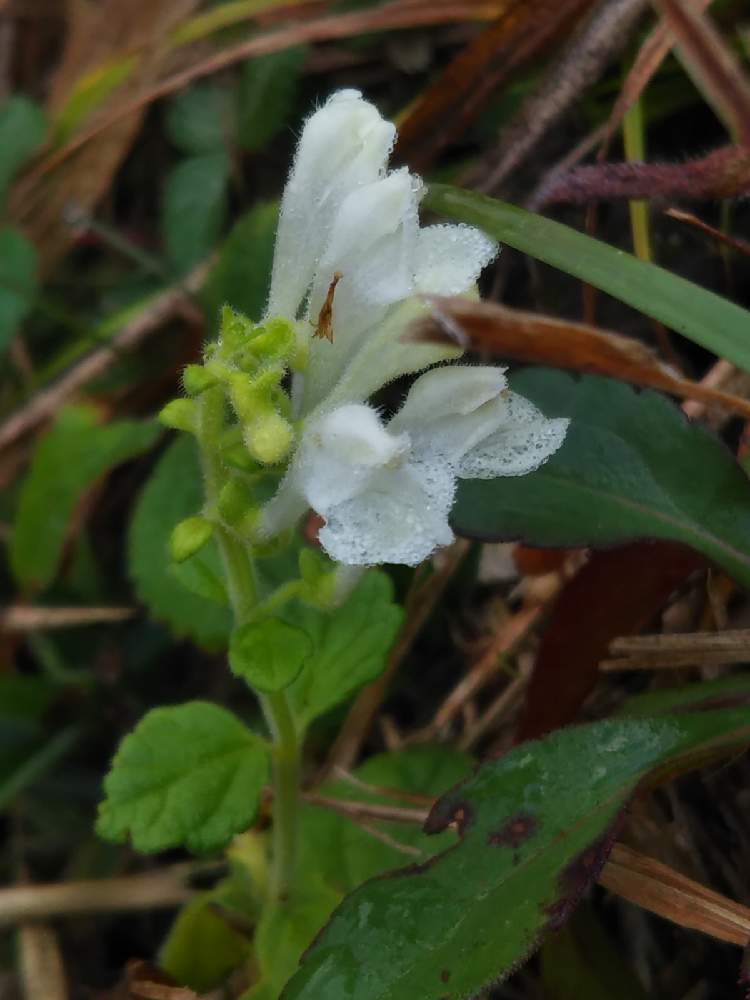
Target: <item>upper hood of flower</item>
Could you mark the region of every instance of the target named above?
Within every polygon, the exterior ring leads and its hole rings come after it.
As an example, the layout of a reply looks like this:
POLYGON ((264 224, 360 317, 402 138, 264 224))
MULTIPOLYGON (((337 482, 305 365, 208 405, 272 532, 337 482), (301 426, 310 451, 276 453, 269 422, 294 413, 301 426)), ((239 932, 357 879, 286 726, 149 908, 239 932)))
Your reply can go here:
POLYGON ((296 411, 302 416, 331 403, 363 401, 387 381, 460 354, 459 349, 439 345, 401 342, 404 326, 422 310, 419 293, 460 294, 473 286, 481 270, 497 252, 496 244, 477 229, 462 225, 419 227, 418 206, 424 189, 421 180, 404 168, 386 173, 387 160, 396 132, 358 92, 349 90, 336 93, 305 124, 282 202, 267 313, 294 320, 303 313, 309 342, 308 370, 295 388, 296 411), (325 338, 313 336, 324 309, 328 311, 325 338))

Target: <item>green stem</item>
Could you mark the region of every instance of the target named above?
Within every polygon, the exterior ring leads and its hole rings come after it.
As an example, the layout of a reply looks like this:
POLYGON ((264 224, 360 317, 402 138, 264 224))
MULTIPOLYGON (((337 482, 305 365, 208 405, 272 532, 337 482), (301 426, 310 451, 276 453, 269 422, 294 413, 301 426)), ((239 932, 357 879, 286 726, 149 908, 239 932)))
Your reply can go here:
MULTIPOLYGON (((268 897, 271 902, 280 902, 287 898, 293 882, 296 854, 300 773, 298 735, 285 691, 270 695, 257 694, 273 738, 274 778, 273 864, 268 897)), ((229 594, 236 625, 245 624, 254 617, 258 609, 257 590, 251 554, 248 546, 219 524, 215 534, 225 571, 229 594)), ((224 422, 225 398, 221 386, 205 391, 200 398, 199 439, 207 505, 210 510, 215 508, 223 480, 223 469, 219 451, 219 444, 224 422)))

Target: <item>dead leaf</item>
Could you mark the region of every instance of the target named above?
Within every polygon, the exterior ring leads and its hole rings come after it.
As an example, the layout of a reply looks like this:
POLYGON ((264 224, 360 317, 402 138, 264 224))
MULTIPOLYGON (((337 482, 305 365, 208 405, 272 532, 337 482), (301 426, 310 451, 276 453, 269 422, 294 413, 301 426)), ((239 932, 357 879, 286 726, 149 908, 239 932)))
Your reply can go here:
MULTIPOLYGON (((198 5, 201 0, 172 0, 155 4, 150 0, 105 0, 95 5, 74 0, 70 6, 70 27, 61 63, 53 76, 47 110, 52 119, 68 98, 79 80, 93 70, 138 48, 145 50, 136 73, 95 111, 95 120, 105 120, 113 104, 144 89, 164 70, 170 57, 161 43, 168 31, 198 5)), ((9 205, 11 219, 24 230, 39 252, 41 272, 47 274, 74 239, 74 230, 65 219, 72 206, 85 215, 91 213, 110 186, 113 176, 125 157, 140 127, 143 111, 138 110, 104 128, 96 143, 87 143, 47 174, 40 175, 33 169, 14 186, 9 205)))
POLYGON ((469 123, 477 116, 493 94, 519 70, 533 59, 541 59, 561 37, 572 31, 591 4, 591 0, 503 0, 497 20, 486 28, 455 57, 432 85, 425 89, 399 127, 396 156, 421 171, 433 162, 437 153, 464 131, 469 123))
POLYGON ((694 552, 675 543, 645 541, 593 553, 587 562, 562 590, 553 608, 542 639, 526 694, 525 708, 517 734, 518 741, 536 738, 574 721, 579 710, 599 679, 599 662, 607 657, 610 644, 616 637, 637 632, 659 612, 674 591, 696 570, 705 566, 705 561, 694 552))
POLYGON ((426 299, 431 305, 431 315, 417 321, 406 336, 417 340, 455 343, 506 358, 616 378, 639 386, 657 389, 679 397, 720 405, 745 417, 750 417, 750 402, 717 389, 676 376, 649 348, 637 340, 581 323, 510 309, 493 302, 430 296, 426 299))

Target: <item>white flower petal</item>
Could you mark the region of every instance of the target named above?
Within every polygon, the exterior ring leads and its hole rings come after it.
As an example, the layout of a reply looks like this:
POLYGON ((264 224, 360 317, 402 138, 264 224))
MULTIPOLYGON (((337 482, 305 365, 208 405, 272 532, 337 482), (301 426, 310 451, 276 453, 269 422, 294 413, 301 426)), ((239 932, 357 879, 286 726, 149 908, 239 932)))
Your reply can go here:
POLYGON ((486 366, 453 365, 434 369, 420 376, 413 384, 403 405, 389 425, 392 430, 404 430, 454 414, 462 416, 468 415, 486 403, 496 398, 507 384, 503 368, 486 366))
POLYGON ((367 490, 372 479, 383 467, 399 465, 409 448, 408 435, 395 436, 386 430, 375 411, 364 405, 352 404, 340 407, 311 422, 305 429, 296 460, 297 481, 310 506, 323 516, 334 506, 367 490))
POLYGON ((334 94, 305 124, 295 156, 294 164, 284 192, 280 213, 267 315, 280 315, 294 319, 312 281, 317 263, 323 252, 337 209, 346 196, 359 186, 373 182, 383 173, 395 138, 395 128, 391 123, 383 120, 375 107, 364 100, 357 90, 343 90, 334 94))
POLYGON ((326 405, 337 405, 344 402, 366 399, 384 385, 403 375, 418 372, 435 364, 460 357, 463 349, 449 345, 410 342, 404 338, 409 324, 428 313, 429 307, 418 298, 412 297, 392 307, 376 326, 360 333, 360 348, 354 352, 333 386, 328 378, 323 363, 326 345, 322 344, 315 354, 322 364, 314 366, 319 377, 305 378, 302 412, 308 412, 326 395, 326 405))
POLYGON ((381 471, 372 481, 367 491, 333 508, 327 516, 327 523, 319 532, 320 542, 333 559, 347 565, 375 565, 388 562, 415 566, 442 546, 449 544, 454 537, 447 520, 455 490, 455 481, 448 469, 407 464, 402 469, 381 471))
POLYGON ((316 273, 308 308, 310 323, 316 323, 335 273, 342 274, 333 294, 331 331, 332 342, 321 338, 311 341, 308 369, 306 374, 305 409, 311 408, 325 396, 337 382, 348 361, 367 340, 366 333, 379 325, 384 319, 389 306, 407 298, 414 292, 414 262, 418 233, 418 204, 422 184, 403 168, 372 184, 361 187, 346 198, 337 213, 326 249, 316 273))
POLYGON ((426 294, 455 295, 464 292, 475 283, 482 269, 494 259, 498 252, 498 245, 478 229, 467 225, 446 225, 442 224, 422 228, 419 233, 416 266, 416 284, 419 291, 426 294))
POLYGON ((458 477, 488 479, 503 476, 519 476, 534 471, 562 446, 569 423, 568 419, 548 419, 530 402, 523 397, 513 393, 506 393, 507 407, 501 424, 497 430, 472 448, 461 459, 456 469, 458 477))

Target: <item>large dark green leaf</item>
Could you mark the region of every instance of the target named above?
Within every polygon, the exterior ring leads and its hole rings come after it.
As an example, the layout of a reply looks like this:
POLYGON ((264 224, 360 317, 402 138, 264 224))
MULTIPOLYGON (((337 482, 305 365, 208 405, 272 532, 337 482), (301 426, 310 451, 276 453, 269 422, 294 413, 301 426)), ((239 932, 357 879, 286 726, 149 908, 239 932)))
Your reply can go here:
POLYGON ((429 861, 370 880, 345 899, 302 960, 301 968, 282 993, 284 1000, 439 1000, 448 996, 456 1000, 476 995, 488 984, 505 976, 535 947, 545 929, 558 926, 569 914, 605 859, 613 824, 630 796, 646 777, 667 767, 685 766, 707 752, 728 751, 750 740, 750 709, 653 719, 610 721, 559 731, 541 741, 521 745, 503 757, 485 764, 475 775, 445 795, 433 809, 425 829, 438 833, 454 822, 462 833, 461 843, 429 861))
POLYGON ((549 416, 570 416, 573 420, 562 448, 537 471, 524 477, 462 482, 453 518, 457 533, 479 538, 521 538, 538 545, 608 545, 638 538, 669 539, 687 544, 718 563, 739 581, 750 586, 750 482, 722 443, 700 425, 692 424, 664 397, 649 391, 640 393, 620 383, 595 376, 576 378, 549 370, 527 370, 513 379, 513 388, 536 403, 549 416))
POLYGON ((512 205, 476 193, 438 184, 430 185, 424 206, 458 221, 476 225, 501 242, 583 280, 641 311, 746 370, 750 370, 750 313, 727 300, 682 278, 566 226, 512 205))

